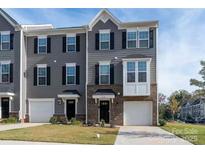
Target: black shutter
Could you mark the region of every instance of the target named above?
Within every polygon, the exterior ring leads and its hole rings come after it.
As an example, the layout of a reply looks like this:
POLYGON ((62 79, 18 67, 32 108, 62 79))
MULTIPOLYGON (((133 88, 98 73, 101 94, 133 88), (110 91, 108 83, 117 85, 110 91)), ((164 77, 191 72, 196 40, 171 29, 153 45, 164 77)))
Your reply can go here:
POLYGON ((34 38, 34 54, 37 54, 38 52, 38 38, 34 38))
POLYGON ((113 50, 114 48, 114 32, 111 32, 110 35, 110 49, 113 50))
POLYGON ((76 67, 76 84, 79 85, 80 83, 80 66, 78 64, 76 67))
POLYGON ((49 66, 47 68, 47 85, 50 85, 51 81, 51 70, 49 66))
POLYGON ((95 36, 95 49, 98 50, 99 50, 99 33, 96 33, 95 36))
POLYGON ((95 84, 98 85, 99 83, 99 64, 96 64, 95 67, 95 84))
POLYGON ((37 86, 37 67, 34 67, 34 86, 37 86))
POLYGON ((62 43, 64 44, 62 44, 63 48, 63 53, 66 53, 66 36, 64 36, 63 39, 62 43))
POLYGON ((62 84, 65 85, 66 85, 66 66, 63 66, 62 69, 62 84))
MULTIPOLYGON (((0 43, 1 41, 1 32, 0 34, 0 43)), ((0 51, 1 49, 1 42, 0 44, 0 51)))
POLYGON ((51 53, 51 38, 49 36, 47 39, 47 53, 51 53))
POLYGON ((122 32, 122 49, 126 49, 126 32, 122 32))
POLYGON ((10 83, 14 82, 13 81, 13 64, 11 62, 10 67, 10 83))
POLYGON ((10 50, 13 50, 14 38, 14 34, 10 34, 10 50))
POLYGON ((155 30, 151 29, 149 31, 149 47, 152 48, 154 47, 154 31, 155 30))
POLYGON ((110 64, 110 84, 114 84, 114 64, 110 64))
POLYGON ((76 51, 79 52, 80 50, 80 36, 76 36, 76 51))

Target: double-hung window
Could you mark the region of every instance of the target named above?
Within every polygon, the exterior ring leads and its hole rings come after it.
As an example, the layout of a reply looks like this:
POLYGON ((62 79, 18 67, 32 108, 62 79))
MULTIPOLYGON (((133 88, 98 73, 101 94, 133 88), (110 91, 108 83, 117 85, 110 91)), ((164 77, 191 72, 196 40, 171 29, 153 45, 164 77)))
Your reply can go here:
POLYGON ((138 64, 138 82, 147 82, 147 62, 145 61, 139 61, 138 64))
POLYGON ((130 83, 135 82, 135 81, 136 76, 135 78, 136 71, 135 66, 135 62, 127 62, 127 82, 130 83))
POLYGON ((138 33, 139 47, 140 48, 148 48, 149 46, 149 30, 139 30, 138 33))
POLYGON ((8 31, 4 31, 6 32, 1 32, 1 50, 10 50, 10 32, 8 31))
POLYGON ((127 34, 127 48, 136 48, 137 46, 137 31, 128 31, 127 34))
POLYGON ((110 48, 110 30, 100 30, 100 35, 99 33, 100 37, 99 36, 100 40, 99 38, 100 47, 100 50, 109 50, 110 48))
POLYGON ((37 68, 37 82, 39 86, 47 85, 47 66, 45 65, 38 65, 37 68))
POLYGON ((76 50, 76 36, 74 35, 67 35, 67 41, 66 39, 67 48, 67 52, 75 52, 76 50))
POLYGON ((39 36, 38 39, 38 52, 39 54, 43 54, 47 53, 47 37, 45 36, 39 36))
POLYGON ((99 69, 99 83, 102 84, 110 84, 110 64, 103 63, 101 64, 100 62, 99 69))
POLYGON ((72 84, 70 85, 76 84, 76 64, 74 63, 69 63, 67 64, 66 65, 66 84, 68 85, 72 84))
POLYGON ((8 83, 9 81, 10 72, 9 74, 10 71, 10 62, 0 62, 0 82, 3 83, 8 83))

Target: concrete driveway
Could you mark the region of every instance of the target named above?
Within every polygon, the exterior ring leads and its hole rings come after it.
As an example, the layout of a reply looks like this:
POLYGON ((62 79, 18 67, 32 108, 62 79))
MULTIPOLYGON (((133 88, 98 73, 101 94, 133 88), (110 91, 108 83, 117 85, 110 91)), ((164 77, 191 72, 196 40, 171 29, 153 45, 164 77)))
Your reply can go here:
POLYGON ((120 128, 119 133, 116 140, 115 144, 118 145, 190 145, 191 143, 180 138, 171 133, 168 132, 158 127, 146 126, 123 126, 121 127, 120 128))
POLYGON ((45 124, 43 123, 19 123, 15 124, 0 124, 0 131, 3 131, 15 129, 25 128, 38 126, 43 125, 45 124))

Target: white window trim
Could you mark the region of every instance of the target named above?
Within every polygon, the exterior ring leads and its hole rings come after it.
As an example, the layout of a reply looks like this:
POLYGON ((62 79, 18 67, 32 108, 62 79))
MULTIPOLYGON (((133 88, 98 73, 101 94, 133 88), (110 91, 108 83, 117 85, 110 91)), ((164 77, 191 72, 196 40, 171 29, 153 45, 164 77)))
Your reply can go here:
MULTIPOLYGON (((76 63, 66 63, 66 85, 76 85, 76 63), (67 67, 75 67, 75 73, 74 73, 74 84, 69 84, 67 83, 67 78, 68 76, 71 76, 71 75, 67 75, 67 67)), ((73 76, 73 75, 72 75, 73 76)))
POLYGON ((136 73, 137 69, 136 71, 136 61, 127 61, 126 64, 127 67, 128 65, 127 66, 128 62, 134 62, 135 64, 135 70, 134 71, 130 71, 128 72, 128 68, 127 70, 128 66, 126 69, 126 74, 127 72, 126 77, 126 82, 127 84, 131 84, 136 83, 137 78, 136 73), (128 82, 128 73, 131 73, 134 72, 135 74, 135 82, 128 82))
MULTIPOLYGON (((148 71, 147 66, 148 68, 148 62, 146 61, 141 61, 142 62, 146 62, 146 71, 139 71, 139 68, 138 67, 137 69, 138 72, 137 73, 138 80, 137 83, 139 84, 143 83, 141 84, 149 82, 148 81, 148 71), (143 72, 141 73, 146 72, 146 82, 139 82, 139 73, 141 72, 143 72)), ((138 65, 140 61, 139 62, 138 60, 137 65, 139 67, 138 65)))
POLYGON ((150 44, 149 37, 149 28, 142 28, 138 29, 138 47, 139 48, 149 48, 149 42, 150 44), (140 34, 139 33, 142 32, 143 32, 146 31, 148 32, 148 38, 146 39, 140 39, 140 34), (148 40, 148 46, 146 47, 140 47, 140 40, 148 40))
POLYGON ((126 39, 127 37, 126 42, 126 48, 129 49, 133 49, 138 48, 138 30, 136 29, 127 29, 126 32, 126 36, 127 34, 126 39), (136 32, 136 39, 128 40, 128 32, 136 32), (136 42, 136 47, 128 47, 128 41, 132 41, 135 40, 136 42))
POLYGON ((37 64, 37 86, 47 86, 47 64, 37 64), (41 68, 45 68, 46 69, 46 73, 45 76, 42 77, 45 77, 45 85, 39 85, 39 72, 38 74, 39 70, 38 69, 41 68))
POLYGON ((76 33, 69 33, 67 34, 66 35, 66 51, 67 53, 71 53, 76 52, 76 33), (71 44, 68 44, 67 39, 68 41, 68 37, 75 37, 75 43, 71 44), (75 45, 75 50, 73 51, 68 51, 68 45, 75 45))
POLYGON ((99 50, 110 50, 110 34, 111 30, 109 29, 102 29, 104 30, 99 30, 99 50), (103 34, 107 34, 108 32, 109 36, 109 43, 108 48, 109 49, 102 49, 101 47, 101 43, 104 42, 108 42, 108 41, 101 41, 100 37, 101 39, 100 35, 103 34))
POLYGON ((10 67, 11 61, 0 61, 0 83, 5 83, 3 84, 8 83, 10 83, 9 79, 10 77, 10 67), (2 69, 2 65, 9 65, 8 78, 8 82, 2 82, 2 74, 3 76, 2 69))
POLYGON ((47 36, 45 35, 40 35, 37 37, 38 41, 38 54, 47 54, 47 36), (45 52, 41 53, 39 51, 39 47, 40 47, 39 43, 39 39, 46 39, 46 45, 42 45, 46 47, 45 52))
POLYGON ((110 61, 100 61, 99 64, 99 81, 99 85, 110 85, 110 61), (102 74, 100 73, 101 71, 101 67, 100 66, 102 66, 103 65, 108 65, 109 67, 109 74, 102 74), (107 84, 102 84, 101 81, 101 75, 109 75, 108 81, 109 80, 107 84))
POLYGON ((2 39, 2 35, 9 35, 10 38, 10 31, 0 31, 1 37, 1 43, 0 41, 1 46, 1 50, 10 50, 10 45, 11 41, 9 37, 9 41, 3 42, 2 39), (9 48, 7 49, 2 49, 2 43, 9 43, 9 48))

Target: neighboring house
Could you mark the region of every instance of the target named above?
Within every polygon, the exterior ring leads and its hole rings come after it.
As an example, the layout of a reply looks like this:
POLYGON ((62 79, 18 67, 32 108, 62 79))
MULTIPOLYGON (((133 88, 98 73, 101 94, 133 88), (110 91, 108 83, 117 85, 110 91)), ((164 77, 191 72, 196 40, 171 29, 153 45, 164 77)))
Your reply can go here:
POLYGON ((202 98, 197 98, 196 100, 192 101, 190 101, 184 104, 181 109, 180 116, 181 114, 181 119, 185 121, 189 119, 189 117, 190 117, 196 121, 196 122, 200 122, 203 119, 205 119, 205 98, 201 97, 202 98))
MULTIPOLYGON (((13 99, 12 104, 16 107, 15 111, 19 112, 19 117, 22 121, 37 122, 48 122, 50 117, 54 115, 70 119, 73 117, 84 120, 87 122, 93 122, 98 123, 103 119, 106 123, 122 125, 157 125, 158 115, 157 92, 157 37, 158 21, 134 22, 121 22, 106 9, 102 9, 93 19, 88 25, 84 26, 75 27, 55 28, 51 25, 20 25, 19 39, 13 39, 20 42, 16 47, 20 47, 20 50, 16 51, 20 56, 14 56, 17 60, 18 64, 16 79, 20 85, 13 85, 18 87, 18 91, 12 93, 11 99, 16 97, 20 99, 16 101, 13 99)), ((6 14, 7 19, 12 17, 10 17, 6 14)), ((2 16, 2 20, 6 18, 2 16)), ((5 12, 1 9, 0 12, 5 12)))

